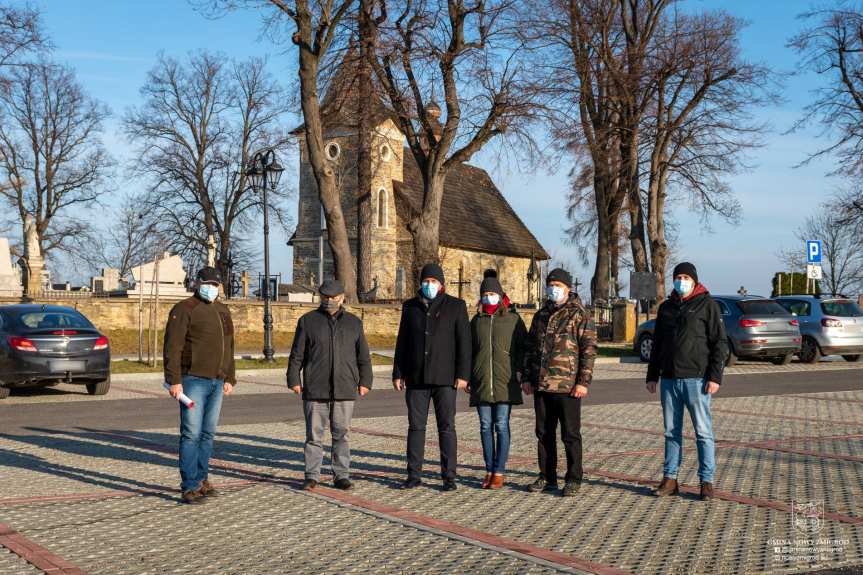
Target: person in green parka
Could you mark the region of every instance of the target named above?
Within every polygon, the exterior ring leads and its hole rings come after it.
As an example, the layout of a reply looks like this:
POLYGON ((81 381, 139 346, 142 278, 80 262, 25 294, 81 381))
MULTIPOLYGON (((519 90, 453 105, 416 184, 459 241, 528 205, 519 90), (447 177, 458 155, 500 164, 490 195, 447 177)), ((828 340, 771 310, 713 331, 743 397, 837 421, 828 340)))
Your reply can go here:
POLYGON ((527 330, 520 316, 503 303, 505 295, 500 283, 496 277, 486 277, 481 284, 481 299, 476 313, 471 322, 472 344, 472 373, 469 387, 470 405, 476 407, 480 421, 480 431, 486 470, 486 475, 482 485, 482 489, 499 489, 504 485, 505 472, 510 446, 510 432, 509 425, 511 406, 523 403, 521 385, 522 367, 527 341, 527 330))

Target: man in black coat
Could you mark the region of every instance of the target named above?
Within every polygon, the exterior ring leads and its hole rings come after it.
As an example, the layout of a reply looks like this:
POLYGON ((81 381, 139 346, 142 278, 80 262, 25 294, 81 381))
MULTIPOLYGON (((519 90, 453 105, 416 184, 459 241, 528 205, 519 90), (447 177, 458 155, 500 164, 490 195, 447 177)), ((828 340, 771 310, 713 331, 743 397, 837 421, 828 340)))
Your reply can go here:
POLYGON ((457 440, 455 422, 457 391, 466 388, 471 370, 471 334, 465 301, 445 294, 445 281, 442 267, 434 262, 423 266, 420 277, 421 287, 417 296, 405 302, 403 306, 394 359, 393 385, 396 390, 406 390, 409 425, 407 444, 407 478, 403 486, 410 489, 421 485, 422 464, 424 457, 426 426, 430 402, 433 401, 438 430, 441 459, 441 471, 444 492, 456 490, 457 440))
POLYGON ((305 458, 305 478, 303 489, 310 490, 318 485, 323 457, 322 441, 325 428, 330 425, 332 437, 332 467, 335 478, 334 487, 346 490, 352 487, 349 477, 350 454, 349 433, 355 398, 366 395, 372 386, 373 376, 370 355, 361 320, 343 309, 344 289, 341 280, 327 280, 320 287, 321 307, 302 316, 298 322, 288 365, 287 382, 290 389, 302 397, 306 425, 305 458))
POLYGON ((694 427, 699 463, 700 493, 702 501, 711 499, 714 493, 715 449, 710 404, 711 396, 719 390, 728 351, 726 336, 719 306, 700 282, 694 264, 682 261, 673 271, 674 291, 659 307, 655 324, 651 357, 647 373, 647 390, 654 394, 661 377, 661 396, 665 433, 665 456, 662 481, 654 493, 659 497, 678 493, 677 473, 683 456, 682 438, 684 409, 689 412, 694 427))

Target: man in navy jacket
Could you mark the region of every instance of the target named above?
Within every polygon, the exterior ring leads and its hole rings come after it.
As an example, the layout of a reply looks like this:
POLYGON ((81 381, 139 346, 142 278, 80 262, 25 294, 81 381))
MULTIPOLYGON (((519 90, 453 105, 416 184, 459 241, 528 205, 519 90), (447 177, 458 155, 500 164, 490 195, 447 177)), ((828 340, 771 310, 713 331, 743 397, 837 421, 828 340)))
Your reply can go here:
POLYGON ((393 385, 396 390, 406 390, 409 425, 407 444, 407 478, 403 486, 410 489, 421 485, 422 463, 424 459, 425 435, 430 402, 434 403, 441 457, 441 473, 444 491, 456 490, 457 442, 455 419, 457 393, 459 389, 466 389, 471 369, 471 335, 465 301, 445 294, 445 281, 442 267, 434 262, 424 265, 420 276, 421 287, 417 296, 404 302, 396 345, 393 374, 393 385))

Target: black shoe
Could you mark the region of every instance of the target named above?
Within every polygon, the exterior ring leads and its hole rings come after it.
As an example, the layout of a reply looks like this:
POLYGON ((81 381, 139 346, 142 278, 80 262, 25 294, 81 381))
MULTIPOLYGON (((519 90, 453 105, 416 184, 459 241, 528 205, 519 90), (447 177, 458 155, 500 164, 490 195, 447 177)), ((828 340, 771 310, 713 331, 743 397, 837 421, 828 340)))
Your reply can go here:
POLYGON ((581 481, 574 480, 566 482, 566 483, 562 491, 562 496, 565 497, 574 496, 578 492, 581 487, 581 481))
POLYGON ((409 478, 403 482, 402 487, 404 489, 411 489, 419 487, 422 485, 422 481, 418 478, 409 478))
POLYGON ((536 481, 528 486, 527 489, 530 492, 534 493, 554 491, 557 490, 557 486, 556 482, 551 483, 547 481, 544 477, 538 477, 536 481))
POLYGON ((353 488, 352 482, 347 478, 341 478, 334 481, 334 487, 341 490, 349 490, 353 488))
POLYGON ((305 479, 302 486, 302 490, 307 491, 313 490, 313 489, 317 487, 318 483, 316 480, 312 479, 305 479))
POLYGON ((446 492, 453 491, 457 490, 457 485, 455 481, 456 480, 445 480, 443 484, 443 486, 442 490, 446 492))

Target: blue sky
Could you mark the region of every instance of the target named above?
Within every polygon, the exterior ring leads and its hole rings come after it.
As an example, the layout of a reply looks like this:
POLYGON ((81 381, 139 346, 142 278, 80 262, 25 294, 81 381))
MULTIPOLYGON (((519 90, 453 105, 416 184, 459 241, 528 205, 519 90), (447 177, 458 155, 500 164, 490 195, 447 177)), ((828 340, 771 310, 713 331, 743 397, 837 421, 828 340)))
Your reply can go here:
MULTIPOLYGON (((207 19, 184 0, 43 0, 31 2, 42 11, 46 31, 55 46, 54 58, 73 66, 88 93, 106 103, 115 114, 107 126, 105 141, 118 160, 128 159, 132 150, 118 129, 118 120, 129 107, 139 104, 138 91, 160 51, 176 58, 203 47, 241 60, 250 56, 268 56, 271 71, 285 83, 296 73, 290 55, 284 55, 266 38, 262 38, 259 15, 252 11, 235 12, 218 19, 207 19)), ((703 230, 699 217, 683 207, 674 212, 679 225, 679 256, 697 264, 701 280, 715 293, 734 292, 742 284, 752 293, 768 293, 773 272, 780 270, 775 254, 779 248, 797 244, 794 231, 841 183, 825 175, 831 168, 830 160, 820 160, 800 168, 792 167, 820 146, 816 129, 783 136, 800 114, 819 78, 808 73, 787 79, 784 104, 759 111, 758 116, 774 127, 765 139, 767 145, 750 156, 754 170, 728 179, 743 208, 743 220, 737 227, 715 219, 710 232, 703 230)), ((553 175, 543 170, 523 172, 511 166, 502 168, 482 155, 473 162, 489 169, 505 196, 550 253, 561 260, 576 263, 575 249, 567 244, 561 230, 566 226, 564 199, 567 185, 566 166, 553 175)), ((741 39, 744 57, 767 64, 778 72, 794 71, 797 57, 784 44, 801 25, 795 16, 810 5, 803 1, 763 2, 690 0, 683 5, 691 9, 721 8, 750 22, 741 39)), ((272 265, 275 271, 290 275, 291 253, 280 233, 272 238, 272 265)), ((583 283, 589 282, 593 266, 573 270, 583 283)), ((140 184, 124 182, 121 173, 117 187, 140 184)))

